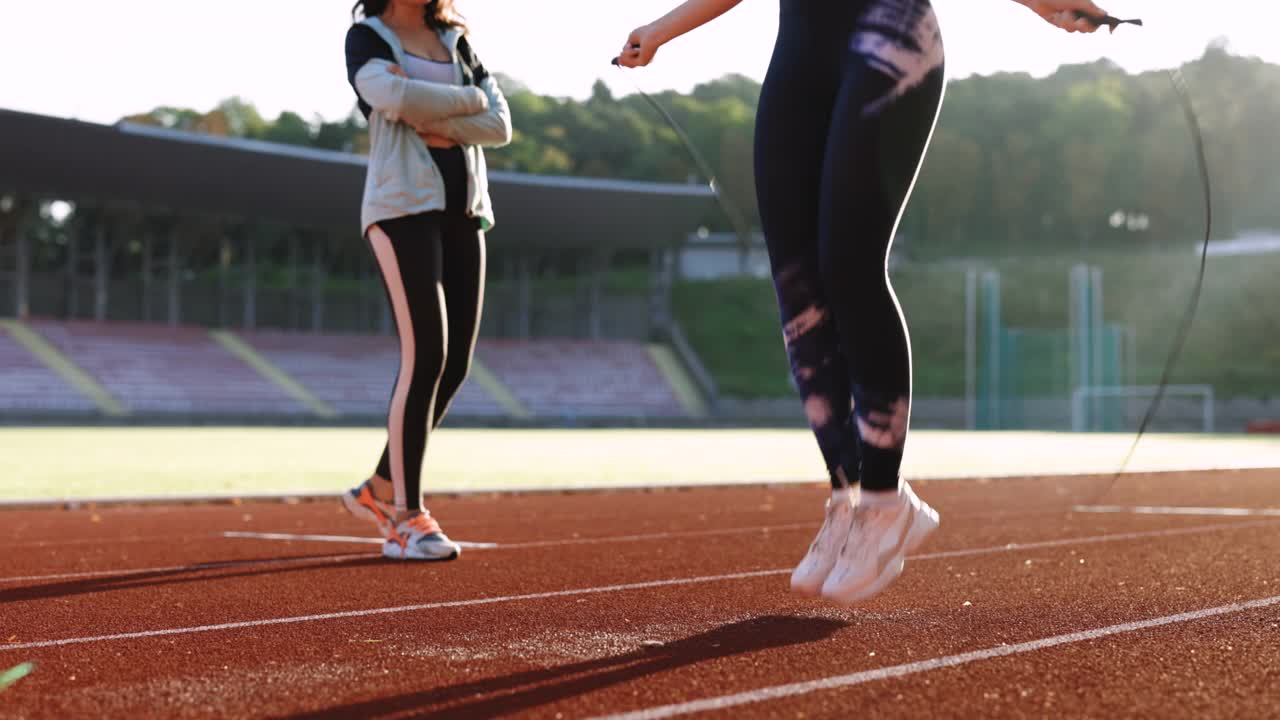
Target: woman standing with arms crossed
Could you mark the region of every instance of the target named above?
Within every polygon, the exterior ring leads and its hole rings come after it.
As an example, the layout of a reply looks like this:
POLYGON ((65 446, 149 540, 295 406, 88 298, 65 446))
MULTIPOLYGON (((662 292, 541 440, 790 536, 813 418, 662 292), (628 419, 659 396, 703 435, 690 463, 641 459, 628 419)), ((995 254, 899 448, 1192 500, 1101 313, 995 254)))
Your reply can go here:
POLYGON ((361 227, 376 259, 393 313, 401 350, 400 366, 388 414, 388 440, 374 475, 341 497, 349 512, 376 524, 385 538, 383 556, 411 560, 450 560, 460 555, 460 548, 447 537, 423 505, 419 480, 429 432, 438 427, 469 369, 479 325, 484 289, 485 263, 484 231, 494 225, 482 146, 497 147, 510 142, 512 131, 507 103, 497 83, 477 58, 451 0, 358 0, 352 10, 365 16, 349 30, 345 42, 348 77, 369 127, 371 147, 361 213, 361 227))
MULTIPOLYGON (((830 474, 833 491, 823 526, 791 578, 792 590, 849 604, 875 595, 901 573, 905 558, 940 524, 937 513, 915 495, 899 474, 910 413, 911 357, 906 327, 887 275, 888 250, 932 133, 944 90, 944 53, 937 19, 928 0, 779 0, 781 13, 776 44, 759 102, 754 153, 758 202, 780 310, 784 340, 804 409, 830 474)), ((627 67, 646 66, 663 44, 710 21, 737 5, 741 0, 689 0, 660 19, 632 32, 616 62, 627 67)), ((1089 0, 1015 0, 1065 31, 1093 32, 1097 25, 1075 14, 1105 15, 1089 0)))

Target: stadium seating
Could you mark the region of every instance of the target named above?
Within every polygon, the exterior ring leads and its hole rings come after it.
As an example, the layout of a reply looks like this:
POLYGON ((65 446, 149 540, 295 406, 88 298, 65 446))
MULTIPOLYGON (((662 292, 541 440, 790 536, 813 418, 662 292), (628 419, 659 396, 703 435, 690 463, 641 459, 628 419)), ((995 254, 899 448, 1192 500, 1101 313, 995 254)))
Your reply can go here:
MULTIPOLYGON (((135 415, 309 417, 313 411, 214 340, 206 329, 133 323, 64 322, 37 319, 27 325, 75 363, 135 415)), ((533 418, 561 420, 634 417, 682 417, 687 414, 643 343, 622 341, 481 339, 476 358, 533 418)), ((342 416, 368 419, 385 413, 398 365, 398 345, 394 337, 378 335, 309 334, 272 331, 236 332, 255 352, 342 416)), ((7 335, 0 332, 0 392, 0 413, 92 412, 94 406, 7 335)), ((512 403, 503 404, 474 373, 449 410, 454 417, 497 418, 513 416, 512 403)))
POLYGON ((632 342, 606 341, 549 340, 529 342, 510 340, 490 340, 482 343, 478 353, 484 363, 534 415, 548 416, 630 417, 635 416, 671 417, 684 415, 679 401, 641 344, 632 342))
MULTIPOLYGON (((394 337, 373 335, 319 335, 278 332, 241 333, 241 337, 267 359, 340 413, 350 415, 378 415, 386 412, 399 363, 398 345, 394 337)), ((478 383, 467 382, 454 400, 450 410, 454 415, 501 417, 507 413, 478 383)))
POLYGON ((9 412, 87 413, 93 411, 93 405, 59 377, 5 331, 0 328, 0 413, 9 412))
POLYGON ((134 413, 177 414, 305 414, 307 409, 214 341, 204 328, 173 327, 128 323, 58 322, 31 322, 29 326, 75 362, 134 413))

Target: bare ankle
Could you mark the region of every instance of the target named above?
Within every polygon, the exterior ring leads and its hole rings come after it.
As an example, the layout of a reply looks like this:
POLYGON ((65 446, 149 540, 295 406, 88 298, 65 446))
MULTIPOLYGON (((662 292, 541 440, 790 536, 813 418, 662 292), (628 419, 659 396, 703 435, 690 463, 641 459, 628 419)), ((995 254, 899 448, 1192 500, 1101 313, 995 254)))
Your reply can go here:
POLYGON ((392 502, 394 498, 394 488, 391 481, 376 474, 369 477, 370 486, 373 494, 376 499, 383 502, 392 502))
POLYGON ((417 515, 422 514, 422 510, 415 508, 411 508, 406 510, 397 511, 395 515, 394 520, 397 524, 411 519, 417 515))

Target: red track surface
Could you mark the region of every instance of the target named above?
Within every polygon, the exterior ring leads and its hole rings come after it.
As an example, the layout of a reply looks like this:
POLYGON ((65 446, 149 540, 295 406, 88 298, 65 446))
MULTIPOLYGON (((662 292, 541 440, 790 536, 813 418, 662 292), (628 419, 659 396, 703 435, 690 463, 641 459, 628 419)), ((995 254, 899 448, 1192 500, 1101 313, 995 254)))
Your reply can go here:
MULTIPOLYGON (((889 591, 860 608, 845 609, 787 594, 787 574, 819 523, 824 492, 819 486, 468 497, 436 501, 432 509, 456 540, 498 543, 495 549, 467 549, 459 562, 431 565, 384 562, 373 545, 227 538, 226 531, 363 535, 366 529, 327 503, 124 507, 2 512, 0 578, 0 670, 33 660, 37 670, 0 695, 0 717, 584 717, 664 706, 948 657, 1258 599, 1276 603, 997 656, 989 652, 952 667, 910 667, 835 689, 793 688, 787 697, 745 696, 750 702, 696 717, 1280 717, 1280 517, 1072 513, 1073 504, 1092 504, 1106 479, 1045 478, 1022 480, 920 482, 915 488, 943 514, 942 528, 889 591), (747 578, 717 576, 776 570, 747 578)), ((1105 504, 1262 508, 1280 505, 1280 471, 1125 477, 1104 499, 1105 504)))

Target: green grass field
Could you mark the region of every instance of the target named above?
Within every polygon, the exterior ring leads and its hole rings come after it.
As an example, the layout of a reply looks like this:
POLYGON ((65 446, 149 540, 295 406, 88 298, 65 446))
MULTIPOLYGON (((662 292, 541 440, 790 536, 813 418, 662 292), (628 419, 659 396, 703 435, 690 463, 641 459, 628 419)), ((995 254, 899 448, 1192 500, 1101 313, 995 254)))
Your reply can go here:
MULTIPOLYGON (((989 260, 983 265, 1001 271, 1003 323, 1009 327, 1062 330, 1068 325, 1068 271, 1077 262, 1091 262, 1103 270, 1105 319, 1134 330, 1137 344, 1137 384, 1153 384, 1163 369, 1177 323, 1185 311, 1195 278, 1196 256, 1190 252, 1092 256, 1068 259, 1061 258, 989 260)), ((1193 329, 1172 377, 1172 383, 1211 383, 1220 397, 1260 397, 1280 394, 1280 314, 1275 279, 1280 273, 1280 255, 1211 258, 1193 329)), ((742 278, 680 282, 674 291, 674 311, 693 346, 725 394, 740 397, 792 396, 774 292, 769 280, 742 278)), ((893 283, 908 320, 912 338, 915 391, 918 397, 961 397, 964 393, 964 268, 958 264, 905 265, 893 272, 893 283)))
MULTIPOLYGON (((350 486, 369 473, 381 449, 385 432, 374 429, 270 428, 0 428, 0 499, 331 493, 350 486)), ((812 481, 824 476, 812 437, 804 430, 563 430, 445 429, 432 437, 425 473, 426 492, 489 489, 528 489, 812 481)), ((979 433, 920 431, 912 434, 904 471, 908 477, 931 478, 1105 472, 1115 470, 1133 437, 1125 434, 979 433)), ((1145 438, 1130 469, 1138 470, 1280 466, 1280 437, 1158 435, 1145 438)))

